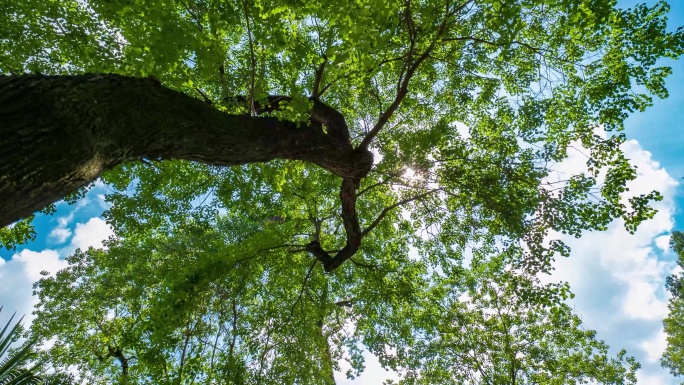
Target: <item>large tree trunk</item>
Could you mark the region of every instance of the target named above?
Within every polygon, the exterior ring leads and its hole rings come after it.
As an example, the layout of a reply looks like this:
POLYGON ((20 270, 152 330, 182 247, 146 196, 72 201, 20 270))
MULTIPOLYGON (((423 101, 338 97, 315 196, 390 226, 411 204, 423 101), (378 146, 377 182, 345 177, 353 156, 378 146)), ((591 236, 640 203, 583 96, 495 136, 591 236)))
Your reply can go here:
POLYGON ((185 159, 217 165, 234 165, 278 159, 302 160, 316 164, 336 174, 358 186, 358 181, 366 175, 372 164, 372 155, 366 149, 353 149, 350 143, 342 143, 339 137, 325 134, 318 125, 305 126, 270 118, 226 114, 206 103, 165 87, 155 80, 111 75, 88 74, 73 76, 50 76, 36 75, 0 76, 0 227, 5 226, 44 207, 96 179, 102 172, 126 161, 142 158, 159 159, 185 159))

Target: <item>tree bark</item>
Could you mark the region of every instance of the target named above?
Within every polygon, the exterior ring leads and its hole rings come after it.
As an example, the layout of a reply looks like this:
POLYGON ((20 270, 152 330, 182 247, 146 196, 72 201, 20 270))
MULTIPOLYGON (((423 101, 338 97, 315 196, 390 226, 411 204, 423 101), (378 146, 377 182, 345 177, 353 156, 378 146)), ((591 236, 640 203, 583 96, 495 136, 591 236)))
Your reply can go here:
POLYGON ((360 241, 355 205, 358 183, 370 170, 374 158, 367 149, 355 149, 339 135, 328 135, 317 125, 307 125, 281 121, 274 118, 226 114, 206 103, 165 87, 154 79, 145 79, 106 74, 87 74, 71 76, 54 76, 34 75, 0 76, 0 227, 5 226, 44 207, 96 179, 104 171, 125 162, 142 158, 157 159, 181 159, 226 166, 282 159, 299 160, 316 164, 343 178, 344 182, 341 194, 346 229, 352 232, 351 247, 355 252, 360 241))

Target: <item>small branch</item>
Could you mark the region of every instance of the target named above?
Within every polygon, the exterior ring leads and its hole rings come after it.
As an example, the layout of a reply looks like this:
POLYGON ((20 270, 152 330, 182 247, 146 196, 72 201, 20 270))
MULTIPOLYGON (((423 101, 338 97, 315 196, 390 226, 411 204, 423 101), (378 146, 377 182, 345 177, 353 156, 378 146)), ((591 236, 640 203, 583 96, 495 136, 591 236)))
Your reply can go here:
POLYGON ((117 359, 120 363, 122 372, 122 377, 127 377, 129 368, 129 360, 124 355, 121 349, 118 347, 107 346, 108 352, 107 356, 117 359))
MULTIPOLYGON (((323 74, 325 67, 327 63, 327 58, 324 54, 323 60, 315 72, 315 76, 312 94, 312 98, 316 99, 320 98, 320 97, 323 92, 320 91, 320 87, 323 74)), ((325 87, 324 91, 328 89, 325 87)))
POLYGON ((385 126, 399 107, 405 97, 408 93, 408 85, 418 68, 430 55, 440 37, 446 29, 448 21, 453 15, 468 4, 471 0, 459 7, 451 13, 447 13, 438 30, 435 38, 426 49, 413 63, 412 59, 415 53, 415 40, 413 35, 415 31, 410 11, 410 2, 407 2, 406 20, 409 32, 411 43, 406 56, 405 64, 400 73, 397 88, 397 93, 393 102, 380 117, 375 125, 368 133, 359 146, 359 148, 366 149, 377 135, 385 126))
POLYGON ((326 126, 328 135, 336 139, 340 144, 346 148, 351 148, 350 135, 348 125, 344 116, 336 109, 322 102, 316 98, 312 98, 310 99, 313 103, 311 111, 311 120, 326 126))
POLYGON ((355 259, 351 258, 350 257, 350 261, 356 266, 357 266, 370 269, 376 269, 380 267, 379 265, 375 264, 368 264, 357 261, 355 259))
POLYGON ((315 242, 320 242, 320 238, 321 228, 322 221, 309 213, 309 220, 314 226, 314 234, 313 238, 315 242))
POLYGON ((366 236, 369 232, 373 230, 388 213, 392 210, 402 205, 412 202, 416 200, 421 199, 428 195, 438 191, 443 191, 443 189, 439 189, 431 190, 413 197, 405 199, 387 207, 383 209, 379 216, 361 233, 362 237, 366 236))
POLYGON ((408 28, 409 40, 412 47, 415 45, 416 35, 416 30, 411 13, 411 2, 412 1, 408 0, 406 2, 406 11, 405 15, 407 28, 408 28))
POLYGON ((248 9, 248 4, 246 0, 243 3, 243 5, 246 22, 250 52, 251 66, 250 83, 249 106, 250 113, 253 115, 256 115, 254 104, 255 75, 256 61, 254 53, 254 47, 252 34, 250 25, 248 9))
POLYGON ((376 101, 378 106, 378 117, 382 116, 383 112, 383 105, 382 101, 380 97, 380 92, 378 87, 376 83, 376 87, 375 90, 371 89, 370 88, 369 92, 373 97, 376 101))
POLYGON ((325 93, 332 85, 332 83, 328 83, 327 85, 323 87, 321 91, 319 93, 319 97, 325 93))
MULTIPOLYGON (((335 139, 341 148, 352 149, 350 138, 348 125, 344 116, 336 109, 322 102, 316 98, 312 97, 308 99, 313 103, 310 112, 311 122, 327 127, 327 136, 335 139)), ((257 116, 279 110, 282 103, 292 102, 292 98, 288 96, 276 95, 267 95, 265 103, 260 103, 256 101, 251 101, 252 113, 257 116)), ((250 103, 244 96, 239 95, 237 96, 229 96, 223 99, 228 100, 238 103, 250 103)))
POLYGON ((203 33, 204 29, 199 19, 198 15, 195 14, 190 8, 188 4, 187 4, 183 1, 181 1, 181 3, 186 10, 194 20, 199 31, 203 33))
POLYGON ((293 304, 291 308, 290 317, 292 317, 296 306, 301 300, 308 281, 311 276, 312 273, 314 268, 317 261, 315 259, 312 264, 310 266, 305 277, 301 287, 299 295, 297 299, 293 304))
POLYGON ((358 192, 357 197, 358 197, 371 190, 372 189, 382 185, 386 184, 392 179, 396 177, 398 177, 398 175, 390 174, 390 175, 380 182, 378 182, 366 187, 358 192))
POLYGON ((194 86, 195 90, 200 94, 205 102, 210 105, 213 105, 213 103, 206 93, 199 88, 200 87, 194 86))
MULTIPOLYGON (((364 71, 368 74, 379 69, 382 65, 393 62, 406 59, 407 55, 408 54, 404 54, 394 58, 386 59, 382 60, 372 67, 364 71)), ((350 72, 343 75, 337 77, 325 85, 321 91, 319 92, 319 96, 324 94, 330 87, 340 80, 348 78, 353 72, 350 72)))
POLYGON ((238 333, 237 332, 237 319, 238 315, 237 308, 237 304, 235 298, 231 298, 232 308, 231 330, 232 338, 230 344, 229 357, 232 358, 237 338, 238 333))
POLYGON ((336 301, 335 305, 341 307, 352 307, 353 303, 353 300, 342 300, 337 302, 336 301))
MULTIPOLYGON (((466 37, 457 37, 443 38, 440 40, 444 42, 459 41, 472 41, 478 43, 489 45, 500 48, 506 46, 503 44, 498 44, 494 42, 472 36, 468 36, 466 37)), ((535 47, 527 43, 516 40, 513 40, 507 43, 510 45, 518 45, 528 49, 534 53, 539 55, 543 55, 546 53, 551 53, 547 49, 535 47)), ((577 63, 554 55, 550 55, 552 59, 560 61, 577 66, 579 64, 577 63)), ((579 65, 581 68, 582 66, 580 63, 579 65)))
POLYGON ((226 81, 225 76, 225 67, 222 63, 219 67, 219 79, 221 86, 223 90, 223 96, 227 95, 229 91, 229 88, 226 81))

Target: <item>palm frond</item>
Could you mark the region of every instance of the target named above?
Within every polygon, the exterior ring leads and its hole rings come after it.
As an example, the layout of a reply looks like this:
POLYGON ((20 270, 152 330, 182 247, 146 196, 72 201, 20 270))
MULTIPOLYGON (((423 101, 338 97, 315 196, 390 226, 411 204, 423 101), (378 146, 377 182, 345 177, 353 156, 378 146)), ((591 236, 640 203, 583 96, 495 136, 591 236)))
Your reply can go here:
MULTIPOLYGON (((13 320, 16 315, 16 312, 10 318, 0 333, 0 385, 27 385, 40 384, 43 378, 37 374, 38 370, 38 365, 32 364, 37 357, 32 343, 25 343, 21 346, 13 350, 12 345, 19 340, 22 329, 21 326, 22 316, 17 322, 13 324, 13 320)), ((0 312, 2 311, 2 307, 0 307, 0 312)))

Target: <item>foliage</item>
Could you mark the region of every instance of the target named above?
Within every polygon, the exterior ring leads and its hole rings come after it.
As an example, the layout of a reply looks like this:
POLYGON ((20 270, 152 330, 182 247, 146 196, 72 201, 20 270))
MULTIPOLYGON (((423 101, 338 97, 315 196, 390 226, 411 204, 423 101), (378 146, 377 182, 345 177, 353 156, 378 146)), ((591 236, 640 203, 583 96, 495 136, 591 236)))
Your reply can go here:
POLYGON ((180 235, 147 237, 143 240, 117 240, 109 243, 109 250, 79 251, 69 258, 69 268, 39 282, 40 309, 33 331, 44 340, 59 336, 59 340, 49 353, 50 361, 75 366, 88 375, 87 383, 171 384, 290 383, 329 384, 339 360, 348 359, 353 369, 347 374, 352 377, 363 368, 359 349, 362 345, 380 357, 384 365, 405 374, 401 384, 465 383, 502 384, 526 383, 573 384, 591 380, 601 384, 634 384, 637 364, 622 351, 617 358, 609 358, 607 346, 595 338, 595 332, 584 329, 578 317, 562 301, 572 295, 565 284, 541 285, 535 277, 507 268, 522 250, 515 248, 487 259, 480 248, 467 268, 459 268, 449 274, 430 272, 424 263, 406 258, 395 259, 393 268, 359 267, 343 275, 327 276, 318 265, 282 252, 270 253, 246 245, 237 249, 219 241, 226 235, 244 236, 239 227, 222 223, 216 231, 204 232, 200 240, 180 235), (307 275, 291 274, 298 270, 283 268, 297 264, 307 275), (202 253, 196 246, 209 243, 211 251, 202 253), (67 321, 79 319, 77 326, 67 321))
POLYGON ((70 373, 56 372, 51 373, 43 375, 43 380, 42 385, 74 385, 79 384, 78 380, 76 379, 74 375, 70 373))
MULTIPOLYGON (((23 2, 6 4, 1 42, 14 42, 0 62, 0 72, 40 71, 44 73, 113 72, 139 76, 153 75, 172 87, 204 99, 229 112, 238 107, 220 104, 223 97, 243 94, 258 100, 271 93, 291 96, 295 102, 313 94, 345 115, 354 144, 372 144, 382 159, 362 184, 377 187, 359 203, 361 224, 370 225, 387 204, 421 196, 429 212, 447 210, 447 214, 415 221, 421 226, 463 227, 461 209, 478 220, 478 226, 514 239, 539 228, 577 235, 584 229, 603 229, 614 217, 623 217, 629 230, 653 213, 647 202, 659 198, 656 192, 623 201, 624 183, 637 175, 618 149, 625 138, 618 134, 603 138, 594 134, 597 124, 615 134, 627 114, 650 106, 652 94, 665 97, 664 79, 671 71, 655 64, 659 57, 678 57, 682 49, 682 32, 668 33, 665 26, 666 3, 625 10, 614 9, 615 1, 467 0, 461 2, 297 2, 276 0, 249 4, 227 4, 221 1, 135 2, 23 2), (588 151, 589 173, 571 176, 563 187, 547 184, 549 165, 563 160, 572 142, 580 142, 588 151), (409 167, 429 182, 397 190, 389 186, 405 184, 399 177, 409 167), (458 123, 468 127, 468 134, 456 132, 458 123), (441 194, 440 198, 425 197, 425 190, 441 194), (605 183, 596 182, 603 168, 605 183), (649 93, 632 91, 633 84, 649 93)), ((128 187, 126 181, 140 180, 133 194, 113 200, 122 208, 136 206, 139 215, 112 214, 112 221, 155 223, 160 201, 170 198, 165 207, 188 205, 194 197, 214 193, 225 204, 251 191, 249 184, 266 178, 276 184, 262 190, 263 197, 275 197, 289 176, 284 167, 245 166, 241 181, 207 178, 205 169, 194 165, 158 168, 140 164, 125 166, 105 178, 121 189, 128 187), (176 185, 181 178, 188 186, 176 185)), ((337 188, 315 192, 326 200, 306 208, 322 213, 337 200, 337 188)), ((335 214, 324 224, 334 230, 341 222, 335 214)), ((340 240, 328 233, 329 241, 328 249, 335 249, 340 240)), ((292 103, 286 108, 305 108, 306 103, 292 103)), ((300 185, 313 186, 305 176, 300 185)))
POLYGON ((631 197, 624 186, 638 175, 621 150, 623 121, 631 113, 646 109, 654 96, 667 97, 664 81, 671 69, 657 65, 658 58, 678 58, 684 50, 684 31, 667 32, 665 2, 621 11, 613 0, 325 1, 268 0, 235 2, 217 0, 121 1, 5 1, 0 19, 0 73, 40 72, 45 73, 108 72, 159 79, 162 84, 198 98, 227 113, 256 115, 256 106, 275 93, 290 99, 270 115, 303 123, 312 118, 312 103, 319 100, 344 116, 353 146, 375 151, 374 168, 352 189, 359 194, 353 217, 361 230, 348 226, 338 177, 311 164, 282 161, 223 168, 197 163, 148 159, 116 168, 102 177, 116 191, 107 198, 114 206, 104 215, 117 234, 107 250, 79 251, 69 258, 70 268, 38 283, 39 303, 35 333, 42 338, 61 337, 49 355, 60 365, 77 365, 93 384, 121 380, 142 383, 200 382, 329 383, 338 359, 349 358, 355 375, 363 368, 360 345, 381 357, 385 366, 406 370, 405 382, 510 380, 509 367, 520 381, 562 383, 591 379, 604 383, 633 383, 634 362, 623 355, 608 360, 605 345, 586 332, 562 301, 568 293, 562 286, 539 286, 533 276, 550 270, 553 257, 570 253, 564 243, 549 239, 552 232, 580 236, 584 230, 603 230, 613 219, 622 218, 630 231, 655 213, 648 203, 661 198, 657 192, 631 197), (338 270, 325 274, 311 245, 330 251, 344 249, 355 231, 362 239, 359 251, 338 270), (587 169, 569 175, 553 171, 580 146, 587 169), (460 327, 479 337, 476 345, 451 332, 460 327), (480 359, 501 364, 475 368, 480 359))
MULTIPOLYGON (((667 346, 661 360, 663 366, 670 369, 671 373, 678 376, 684 374, 684 328, 682 324, 684 317, 684 275, 681 271, 672 275, 667 278, 666 286, 672 295, 668 303, 669 313, 664 322, 664 329, 667 336, 667 346)), ((670 242, 670 246, 678 256, 678 265, 680 269, 684 266, 684 233, 680 231, 674 231, 671 236, 670 242)))
MULTIPOLYGON (((508 270, 502 270, 502 258, 496 258, 461 275, 462 284, 454 284, 453 277, 431 280, 437 282, 422 301, 417 312, 411 314, 415 319, 411 339, 405 344, 394 344, 394 352, 388 360, 403 359, 407 372, 400 384, 429 384, 448 383, 471 384, 574 384, 585 383, 608 384, 636 384, 635 371, 641 366, 622 349, 614 359, 608 356, 608 346, 603 342, 595 339, 595 332, 584 328, 579 318, 564 301, 572 296, 566 284, 552 284, 542 285, 534 278, 508 270)), ((391 317, 402 317, 394 313, 391 317)))
POLYGON ((36 235, 35 230, 31 224, 33 217, 25 218, 10 226, 0 228, 0 245, 8 249, 15 249, 17 244, 18 245, 22 244, 34 239, 36 235))
POLYGON ((33 344, 27 342, 17 348, 12 349, 12 347, 20 338, 23 330, 21 327, 21 319, 12 325, 14 314, 8 321, 0 333, 0 385, 21 385, 42 384, 42 379, 37 373, 37 366, 32 365, 36 355, 33 349, 33 344))

